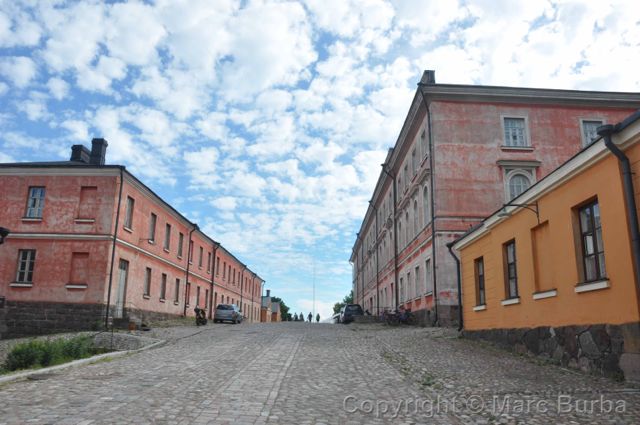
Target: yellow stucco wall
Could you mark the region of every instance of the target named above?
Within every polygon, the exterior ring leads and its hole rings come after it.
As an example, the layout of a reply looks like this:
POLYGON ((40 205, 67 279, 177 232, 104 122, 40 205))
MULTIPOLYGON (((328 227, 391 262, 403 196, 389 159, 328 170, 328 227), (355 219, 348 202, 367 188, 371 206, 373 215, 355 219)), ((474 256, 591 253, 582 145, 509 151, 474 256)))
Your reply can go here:
MULTIPOLYGON (((537 285, 533 257, 532 230, 537 224, 535 213, 522 209, 490 230, 487 234, 461 249, 464 325, 469 330, 606 323, 619 324, 640 320, 638 296, 634 280, 631 250, 618 160, 610 155, 538 199, 541 222, 549 222, 541 239, 547 242, 541 249, 545 259, 545 273, 539 273, 537 285), (578 218, 574 208, 595 197, 599 200, 601 216, 606 267, 610 288, 576 294, 575 286, 580 283, 581 260, 576 251, 574 221, 578 218), (506 298, 503 262, 503 244, 515 238, 516 242, 519 304, 504 306, 500 302, 506 298), (476 302, 474 259, 484 256, 485 274, 486 310, 473 312, 476 302), (558 296, 537 300, 533 299, 533 293, 556 288, 558 296)), ((640 143, 626 150, 636 171, 636 176, 640 175, 640 143)))

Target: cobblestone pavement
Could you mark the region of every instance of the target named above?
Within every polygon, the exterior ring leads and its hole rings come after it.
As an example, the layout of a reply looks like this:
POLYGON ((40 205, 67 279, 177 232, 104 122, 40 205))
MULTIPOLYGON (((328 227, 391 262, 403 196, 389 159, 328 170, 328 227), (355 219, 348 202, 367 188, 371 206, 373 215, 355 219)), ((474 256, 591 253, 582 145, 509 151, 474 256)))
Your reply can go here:
POLYGON ((412 328, 391 328, 381 325, 283 324, 209 325, 203 328, 185 327, 158 329, 145 334, 169 340, 164 346, 129 356, 63 371, 39 379, 10 383, 0 387, 0 424, 79 424, 128 423, 187 424, 226 423, 232 424, 409 423, 640 423, 640 392, 623 384, 580 374, 510 354, 477 342, 458 339, 452 330, 412 328))

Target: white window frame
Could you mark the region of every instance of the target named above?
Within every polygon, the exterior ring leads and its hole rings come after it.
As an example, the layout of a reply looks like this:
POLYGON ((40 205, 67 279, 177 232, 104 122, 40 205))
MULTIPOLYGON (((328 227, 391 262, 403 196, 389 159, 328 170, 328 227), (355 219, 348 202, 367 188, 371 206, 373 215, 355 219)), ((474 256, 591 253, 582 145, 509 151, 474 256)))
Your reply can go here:
POLYGON ((18 261, 16 273, 16 283, 24 283, 33 284, 33 276, 35 271, 36 251, 35 249, 20 249, 18 252, 18 261), (24 262, 25 267, 21 267, 24 262))
POLYGON ((601 124, 599 125, 604 125, 606 124, 606 120, 604 118, 600 117, 591 117, 589 118, 581 118, 579 121, 580 125, 581 147, 584 148, 588 146, 594 142, 592 141, 587 141, 586 138, 586 134, 584 130, 584 124, 587 122, 600 122, 601 124))
POLYGON ((503 174, 503 184, 504 202, 507 203, 511 202, 510 195, 509 182, 512 176, 516 174, 521 174, 528 178, 530 183, 530 187, 534 185, 537 181, 536 176, 536 169, 539 167, 540 163, 536 161, 497 161, 498 165, 502 168, 503 174))
POLYGON ((507 202, 511 202, 514 199, 521 195, 520 194, 529 189, 532 185, 532 178, 530 174, 523 170, 514 170, 508 173, 507 172, 506 183, 506 194, 505 192, 507 202), (517 177, 522 177, 528 180, 529 186, 519 194, 515 196, 511 197, 511 183, 510 185, 512 179, 517 177))
POLYGON ((532 150, 533 148, 531 139, 530 134, 528 118, 526 115, 503 114, 501 117, 501 131, 502 147, 503 149, 520 150, 532 150), (525 145, 521 146, 516 146, 508 145, 505 136, 505 121, 508 119, 512 119, 523 120, 524 124, 524 129, 525 145))
POLYGON ((30 186, 28 189, 27 207, 25 213, 25 217, 28 218, 41 219, 43 215, 44 204, 46 193, 46 186, 30 186), (41 196, 35 196, 34 197, 35 193, 41 194, 41 196))

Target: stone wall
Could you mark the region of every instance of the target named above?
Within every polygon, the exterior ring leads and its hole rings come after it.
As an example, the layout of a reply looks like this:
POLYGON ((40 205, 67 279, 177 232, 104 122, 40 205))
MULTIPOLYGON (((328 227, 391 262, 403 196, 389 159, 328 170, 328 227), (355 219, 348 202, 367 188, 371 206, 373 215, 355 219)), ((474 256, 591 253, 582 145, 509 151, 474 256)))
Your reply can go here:
POLYGON ((11 338, 24 336, 39 335, 71 331, 96 330, 101 329, 104 316, 104 306, 96 304, 37 302, 14 301, 6 300, 4 310, 4 326, 5 331, 0 334, 1 338, 11 338))
POLYGON ((621 325, 607 325, 603 324, 574 326, 478 330, 474 331, 464 330, 462 335, 471 339, 479 339, 489 341, 501 347, 523 354, 528 353, 542 357, 562 366, 598 375, 635 382, 640 381, 640 322, 621 325))

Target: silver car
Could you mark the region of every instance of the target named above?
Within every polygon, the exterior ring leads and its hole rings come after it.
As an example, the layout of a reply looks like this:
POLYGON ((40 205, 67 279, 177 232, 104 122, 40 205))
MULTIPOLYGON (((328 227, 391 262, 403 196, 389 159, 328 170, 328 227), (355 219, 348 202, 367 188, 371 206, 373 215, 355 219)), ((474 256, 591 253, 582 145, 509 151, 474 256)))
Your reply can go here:
POLYGON ((220 322, 229 321, 235 324, 242 322, 243 318, 242 314, 239 309, 235 304, 219 304, 216 308, 214 316, 214 323, 220 322))

